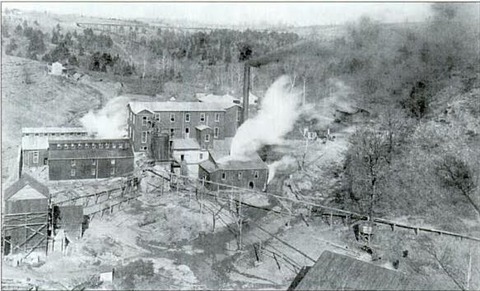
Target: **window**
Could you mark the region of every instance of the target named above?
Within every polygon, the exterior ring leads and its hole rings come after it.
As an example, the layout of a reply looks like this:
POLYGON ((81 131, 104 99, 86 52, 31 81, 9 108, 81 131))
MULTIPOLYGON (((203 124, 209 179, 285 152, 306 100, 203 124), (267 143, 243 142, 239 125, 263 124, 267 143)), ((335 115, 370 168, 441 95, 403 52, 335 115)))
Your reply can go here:
POLYGON ((71 160, 71 166, 74 167, 76 166, 76 161, 75 160, 71 160))
POLYGON ((221 114, 217 113, 215 115, 215 122, 219 122, 220 120, 220 115, 221 114))
MULTIPOLYGON (((51 133, 51 136, 55 136, 55 133, 51 133)), ((28 134, 27 135, 28 137, 28 134)))
POLYGON ((96 165, 96 160, 94 158, 92 161, 92 165, 96 165))
POLYGON ((82 148, 82 144, 80 142, 77 146, 78 149, 81 149, 82 148))
POLYGON ((91 174, 93 177, 96 173, 96 169, 95 168, 91 168, 91 174))
POLYGON ((39 157, 39 153, 38 151, 34 151, 33 154, 33 163, 36 164, 38 163, 39 157))
POLYGON ((201 113, 200 116, 200 122, 205 122, 205 113, 201 113))
POLYGON ((155 115, 154 113, 154 120, 156 121, 160 121, 160 113, 156 113, 155 115))
POLYGON ((170 135, 173 136, 174 134, 174 130, 172 127, 170 130, 170 135))
POLYGON ((115 165, 116 161, 117 160, 113 159, 111 161, 111 165, 115 165))
POLYGON ((257 179, 258 179, 259 175, 259 173, 260 172, 256 171, 254 173, 254 178, 257 179))
POLYGON ((172 113, 170 115, 170 122, 175 122, 175 115, 176 114, 172 113))
POLYGON ((214 138, 218 138, 219 136, 219 129, 220 128, 216 127, 214 129, 214 138))
POLYGON ((205 137, 205 142, 209 142, 210 140, 210 134, 206 134, 205 137))
POLYGON ((57 144, 57 149, 61 149, 62 147, 62 145, 61 144, 57 144))
POLYGON ((112 143, 112 149, 116 149, 116 144, 114 143, 112 143))
POLYGON ((23 135, 28 136, 30 135, 27 133, 23 135))
POLYGON ((111 169, 111 173, 109 174, 114 175, 115 175, 115 167, 112 167, 111 169))
POLYGON ((99 143, 99 149, 103 149, 103 145, 105 145, 103 143, 99 143))
POLYGON ((182 154, 183 155, 180 155, 181 162, 182 161, 184 161, 185 157, 186 156, 182 154))
POLYGON ((108 149, 109 149, 110 145, 109 143, 105 143, 105 148, 108 149))
POLYGON ((64 144, 64 149, 68 149, 69 148, 68 144, 64 144))
POLYGON ((148 149, 149 148, 145 146, 145 147, 140 148, 144 151, 147 151, 148 149))
POLYGON ((199 159, 202 160, 203 158, 203 153, 200 153, 199 155, 199 159))
POLYGON ((71 175, 70 173, 71 177, 74 177, 76 174, 76 169, 71 169, 71 175))
POLYGON ((94 143, 92 143, 92 149, 96 149, 96 144, 94 143))
POLYGON ((37 134, 36 132, 35 136, 39 136, 38 132, 37 134))
POLYGON ((143 116, 142 119, 142 126, 148 126, 148 124, 150 120, 151 119, 147 116, 143 116))
POLYGON ((66 134, 64 133, 59 134, 62 136, 63 136, 66 134))
POLYGON ((241 180, 242 178, 242 172, 239 172, 238 175, 238 180, 241 180))
POLYGON ((148 142, 147 141, 147 132, 145 131, 143 131, 142 134, 141 142, 144 143, 148 142))
POLYGON ((225 180, 226 178, 226 174, 224 171, 222 174, 222 180, 225 180))
POLYGON ((89 144, 87 143, 85 143, 85 149, 89 149, 89 144))
POLYGON ((83 134, 81 133, 77 133, 77 136, 81 136, 83 134))
POLYGON ((118 146, 119 149, 123 149, 123 143, 119 143, 118 146))
POLYGON ((190 113, 186 113, 185 116, 185 122, 190 122, 190 113))
POLYGON ((189 137, 189 133, 190 133, 189 127, 186 127, 185 130, 186 137, 189 137))

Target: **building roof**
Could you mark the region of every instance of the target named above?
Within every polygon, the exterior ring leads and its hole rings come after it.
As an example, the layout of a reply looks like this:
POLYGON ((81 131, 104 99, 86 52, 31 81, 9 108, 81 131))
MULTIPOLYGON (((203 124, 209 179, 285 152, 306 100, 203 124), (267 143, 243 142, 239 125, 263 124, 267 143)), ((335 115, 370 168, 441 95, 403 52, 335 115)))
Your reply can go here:
POLYGON ((206 129, 210 129, 212 128, 206 125, 199 125, 195 127, 197 129, 201 131, 205 130, 206 129))
POLYGON ((62 149, 58 150, 54 149, 49 149, 49 160, 77 159, 103 159, 126 158, 133 158, 134 156, 131 146, 127 149, 78 149, 74 150, 62 149))
POLYGON ((208 173, 212 173, 218 170, 213 162, 209 160, 200 163, 200 167, 201 167, 207 171, 208 173))
POLYGON ((162 102, 138 102, 134 101, 128 103, 133 113, 137 114, 140 112, 145 110, 151 112, 183 112, 206 111, 224 111, 231 106, 215 103, 193 102, 174 102, 170 101, 162 102))
MULTIPOLYGON (((14 183, 9 187, 5 189, 4 196, 4 200, 9 200, 13 196, 21 190, 28 186, 30 186, 27 188, 36 190, 36 193, 29 190, 28 194, 34 195, 36 199, 39 192, 42 195, 47 199, 49 195, 49 191, 48 187, 42 184, 29 175, 27 174, 22 174, 22 177, 14 183)), ((22 197, 26 199, 29 199, 29 197, 22 197)))
POLYGON ((199 144, 196 139, 191 138, 187 138, 189 139, 172 139, 172 149, 175 150, 200 150, 201 148, 199 144))
POLYGON ((70 136, 72 137, 66 136, 26 136, 22 137, 22 149, 25 150, 31 150, 48 149, 49 145, 49 142, 56 141, 66 141, 70 142, 78 140, 82 140, 82 141, 91 139, 91 137, 87 136, 70 136))
POLYGON ((252 155, 249 160, 237 160, 228 155, 228 152, 220 151, 213 150, 209 150, 210 156, 213 162, 214 170, 210 170, 206 168, 211 168, 211 166, 206 164, 208 161, 201 164, 202 167, 209 172, 212 172, 218 170, 250 170, 267 169, 268 171, 268 166, 261 159, 257 154, 252 155))
POLYGON ((24 127, 26 128, 22 128, 22 134, 27 133, 34 133, 32 134, 39 133, 71 133, 69 132, 78 133, 87 133, 86 129, 82 127, 34 127, 36 128, 24 127))
POLYGON ((197 98, 200 102, 213 103, 217 103, 222 104, 226 106, 239 105, 241 101, 240 99, 235 97, 228 94, 221 96, 223 95, 203 94, 197 94, 197 98))
POLYGON ((64 138, 54 139, 48 142, 51 144, 64 143, 126 143, 130 144, 130 140, 128 138, 124 138, 104 139, 88 137, 88 136, 83 138, 81 137, 76 137, 71 139, 63 137, 64 138))
POLYGON ((428 290, 451 289, 451 286, 439 286, 433 282, 429 282, 425 279, 412 276, 408 276, 398 271, 391 270, 349 257, 328 251, 324 251, 317 261, 295 288, 295 290, 428 290))

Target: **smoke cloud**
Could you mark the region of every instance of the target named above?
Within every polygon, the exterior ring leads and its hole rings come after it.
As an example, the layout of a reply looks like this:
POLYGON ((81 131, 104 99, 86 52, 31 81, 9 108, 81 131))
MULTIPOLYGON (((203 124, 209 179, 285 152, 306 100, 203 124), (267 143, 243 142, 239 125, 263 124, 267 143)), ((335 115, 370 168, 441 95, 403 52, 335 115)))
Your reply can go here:
POLYGON ((102 108, 96 112, 90 111, 80 119, 81 124, 86 128, 89 134, 93 134, 99 138, 119 138, 124 137, 127 133, 126 129, 127 113, 126 106, 130 99, 126 97, 121 96, 112 99, 102 108))
POLYGON ((282 76, 275 81, 267 91, 265 96, 261 102, 260 109, 256 116, 247 120, 241 125, 232 141, 231 147, 230 158, 238 160, 247 160, 258 150, 265 145, 272 145, 281 144, 285 135, 293 129, 295 122, 299 116, 300 112, 298 107, 300 99, 300 91, 292 88, 289 76, 282 76))
POLYGON ((297 166, 297 161, 294 157, 290 156, 283 156, 281 160, 277 161, 274 162, 269 165, 268 166, 269 170, 268 177, 267 185, 268 184, 272 181, 275 176, 276 172, 280 170, 284 171, 285 170, 291 169, 297 166))

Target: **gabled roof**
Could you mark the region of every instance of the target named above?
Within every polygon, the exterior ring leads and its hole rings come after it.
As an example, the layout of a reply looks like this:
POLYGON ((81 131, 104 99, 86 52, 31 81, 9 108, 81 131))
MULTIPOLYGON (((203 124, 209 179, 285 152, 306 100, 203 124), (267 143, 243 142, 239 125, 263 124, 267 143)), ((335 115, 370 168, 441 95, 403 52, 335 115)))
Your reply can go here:
POLYGON ((408 276, 398 271, 388 269, 366 262, 328 251, 324 251, 317 261, 295 288, 295 290, 429 290, 452 289, 452 286, 439 285, 434 282, 429 282, 425 279, 420 277, 408 276))
POLYGON ((22 177, 9 187, 5 189, 4 196, 5 201, 8 200, 26 186, 28 185, 39 193, 43 195, 47 199, 49 195, 49 191, 48 187, 42 184, 29 175, 27 174, 22 174, 22 177))
POLYGON ((151 112, 192 112, 223 111, 227 108, 232 107, 227 105, 215 103, 193 102, 178 102, 174 101, 158 102, 145 102, 133 101, 128 103, 128 105, 131 109, 134 114, 138 114, 140 112, 144 110, 151 112))

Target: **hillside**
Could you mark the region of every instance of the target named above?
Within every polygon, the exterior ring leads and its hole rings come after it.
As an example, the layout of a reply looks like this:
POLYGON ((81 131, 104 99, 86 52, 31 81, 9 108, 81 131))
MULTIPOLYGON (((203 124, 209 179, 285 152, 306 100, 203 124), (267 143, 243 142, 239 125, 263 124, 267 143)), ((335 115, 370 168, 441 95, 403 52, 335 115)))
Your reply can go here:
POLYGON ((7 184, 17 170, 16 161, 18 157, 18 151, 21 140, 21 127, 68 126, 78 125, 78 119, 90 110, 99 108, 105 102, 116 95, 118 89, 115 83, 107 81, 96 81, 87 77, 79 81, 59 76, 48 75, 46 63, 4 55, 2 61, 2 183, 7 184))

